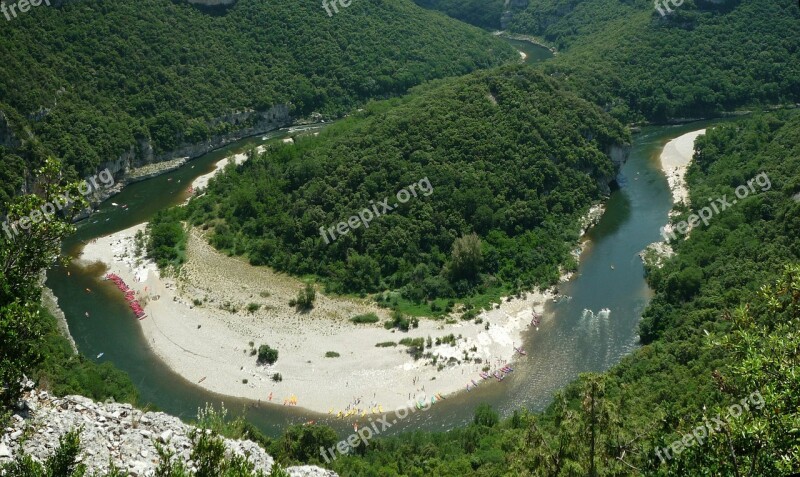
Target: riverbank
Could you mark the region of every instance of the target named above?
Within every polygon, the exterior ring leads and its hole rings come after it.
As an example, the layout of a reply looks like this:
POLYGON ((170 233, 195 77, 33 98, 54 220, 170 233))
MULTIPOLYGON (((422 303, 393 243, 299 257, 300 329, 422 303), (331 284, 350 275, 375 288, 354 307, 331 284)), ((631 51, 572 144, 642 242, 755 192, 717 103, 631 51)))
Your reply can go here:
POLYGON ((507 38, 512 40, 525 41, 530 43, 547 49, 551 52, 553 56, 558 56, 558 51, 556 47, 546 42, 542 39, 529 35, 510 33, 505 31, 495 31, 491 35, 507 38))
POLYGON ((660 155, 660 165, 662 170, 666 176, 673 198, 673 203, 676 205, 680 204, 689 205, 688 190, 685 179, 686 172, 694 154, 694 144, 697 137, 704 134, 707 129, 702 129, 684 134, 668 142, 665 146, 660 155))
POLYGON ((279 405, 292 404, 321 413, 357 410, 359 414, 402 407, 409 399, 428 400, 438 393, 445 395, 464 389, 472 380, 481 381, 479 374, 486 365, 493 372, 512 360, 531 319, 531 307, 542 313, 545 302, 553 297, 552 291, 529 293, 522 299, 505 300, 498 308, 480 314, 480 321, 459 321, 450 325, 441 320, 420 320, 419 327, 405 332, 384 329, 382 322, 390 318, 387 311, 362 300, 327 296, 318 290, 314 309, 303 314, 288 305, 303 285, 300 280, 220 254, 195 230, 191 231, 187 245, 187 261, 178 278, 162 277, 151 263, 135 255, 134 235, 146 226, 142 224, 96 240, 86 246, 80 259, 85 264, 101 261, 135 290, 148 315, 140 322, 149 347, 174 371, 209 391, 259 401, 279 405), (415 360, 399 340, 431 337, 433 345, 423 351, 437 357, 415 360), (272 366, 257 365, 253 350, 266 343, 279 351, 279 360, 272 366), (381 317, 381 323, 356 325, 349 318, 371 312, 381 317), (434 344, 451 334, 456 338, 452 343, 434 344), (272 378, 277 372, 282 376, 279 383, 272 378), (339 353, 337 357, 325 357, 327 352, 339 353), (391 341, 395 346, 376 347, 391 341))
MULTIPOLYGON (((706 129, 700 129, 682 135, 667 142, 659 155, 659 165, 667 180, 672 197, 673 206, 682 205, 689 206, 688 187, 686 183, 685 176, 694 154, 694 146, 696 138, 705 133, 706 129)), ((639 255, 646 267, 659 268, 663 265, 665 261, 674 255, 672 248, 666 241, 662 240, 648 245, 639 255)), ((664 225, 662 237, 667 237, 672 230, 671 223, 664 225)), ((670 215, 674 213, 673 209, 670 215)))

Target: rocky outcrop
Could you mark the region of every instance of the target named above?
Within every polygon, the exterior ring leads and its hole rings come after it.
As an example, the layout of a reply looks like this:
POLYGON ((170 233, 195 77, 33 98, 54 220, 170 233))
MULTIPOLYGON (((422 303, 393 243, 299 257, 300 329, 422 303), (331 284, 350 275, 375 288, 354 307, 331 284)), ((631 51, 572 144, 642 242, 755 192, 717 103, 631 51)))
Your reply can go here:
MULTIPOLYGON (((59 437, 69 431, 82 428, 81 437, 82 451, 79 458, 87 467, 89 476, 94 472, 104 473, 109 467, 109 461, 132 477, 152 476, 158 464, 157 443, 172 451, 192 469, 190 432, 196 429, 167 414, 141 411, 128 404, 109 403, 105 404, 96 403, 87 398, 79 396, 54 397, 47 392, 35 390, 29 382, 18 412, 12 416, 10 427, 6 428, 0 440, 0 465, 11 460, 22 451, 41 461, 52 455, 58 444, 59 437)), ((227 455, 246 455, 255 465, 255 469, 270 473, 274 460, 254 442, 224 439, 227 455)), ((292 477, 337 477, 334 472, 310 466, 287 468, 292 477)))
MULTIPOLYGON (((152 145, 148 139, 141 139, 127 151, 116 158, 100 165, 98 170, 109 169, 117 181, 129 182, 127 175, 129 171, 143 168, 154 164, 171 162, 185 158, 187 160, 198 157, 232 142, 247 137, 265 133, 292 124, 288 105, 281 104, 264 111, 249 110, 231 113, 215 119, 210 122, 210 127, 217 127, 224 123, 233 132, 216 135, 200 143, 186 144, 166 153, 156 154, 152 145)), ((172 169, 168 167, 158 173, 165 172, 172 169)), ((137 176, 133 181, 143 179, 137 176)))
POLYGON ((45 275, 43 272, 42 277, 42 305, 56 318, 58 328, 61 334, 68 340, 73 351, 73 353, 77 354, 78 350, 75 342, 69 330, 69 326, 64 313, 59 306, 58 299, 54 294, 50 288, 44 286, 44 279, 45 275))
POLYGON ((6 114, 0 109, 0 146, 12 149, 19 147, 21 142, 15 133, 6 114))
POLYGON ((520 11, 525 9, 528 5, 528 0, 505 0, 504 7, 504 11, 501 17, 500 23, 503 30, 507 29, 510 24, 511 20, 513 19, 514 11, 520 11))
POLYGON ((660 242, 655 242, 650 244, 643 250, 639 254, 646 269, 659 269, 675 254, 671 246, 662 241, 660 242))

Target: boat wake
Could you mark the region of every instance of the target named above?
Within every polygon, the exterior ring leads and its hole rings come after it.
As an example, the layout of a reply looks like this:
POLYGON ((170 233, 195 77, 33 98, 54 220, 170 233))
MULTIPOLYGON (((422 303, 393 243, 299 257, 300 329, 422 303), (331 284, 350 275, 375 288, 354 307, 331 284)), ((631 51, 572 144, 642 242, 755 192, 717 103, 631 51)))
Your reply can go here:
POLYGON ((602 308, 596 315, 592 310, 584 309, 581 316, 581 321, 595 321, 599 320, 608 321, 610 314, 610 309, 606 308, 602 308))

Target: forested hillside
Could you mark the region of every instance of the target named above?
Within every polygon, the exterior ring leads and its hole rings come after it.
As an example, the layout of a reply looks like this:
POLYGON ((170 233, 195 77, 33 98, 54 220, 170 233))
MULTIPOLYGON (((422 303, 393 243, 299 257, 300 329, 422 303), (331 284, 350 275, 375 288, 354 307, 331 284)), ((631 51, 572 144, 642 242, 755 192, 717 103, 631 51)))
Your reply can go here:
POLYGON ((561 89, 557 83, 524 66, 512 66, 424 86, 402 99, 370 104, 363 113, 325 131, 319 138, 300 140, 296 145, 277 147, 216 179, 205 195, 188 205, 188 218, 195 224, 210 228, 210 242, 222 250, 247 256, 252 264, 267 265, 298 275, 313 274, 322 278, 330 291, 354 293, 401 289, 403 297, 418 304, 439 298, 462 297, 492 289, 508 291, 556 281, 560 264, 570 263, 570 245, 576 240, 582 216, 593 202, 600 200, 616 173, 609 155, 615 145, 625 145, 630 139, 623 127, 594 106, 561 89), (388 197, 391 211, 375 208, 381 215, 365 226, 324 238, 319 229, 333 227, 388 197), (420 189, 402 205, 395 196, 398 191, 426 179, 430 192, 420 189))
POLYGON ((358 449, 359 456, 339 458, 332 466, 341 476, 370 475, 508 475, 589 475, 593 456, 597 475, 650 475, 657 476, 724 475, 782 477, 800 471, 800 450, 797 446, 797 430, 800 425, 800 383, 797 379, 800 314, 800 163, 800 116, 771 115, 715 128, 699 141, 700 152, 689 174, 692 203, 705 206, 709 197, 733 197, 734 189, 762 172, 770 179, 769 187, 757 185, 756 192, 694 229, 687 240, 680 238, 672 243, 679 254, 659 270, 650 270, 650 281, 656 293, 641 325, 646 344, 604 375, 586 375, 558 395, 543 416, 520 412, 502 423, 485 407, 476 412, 475 424, 446 433, 420 433, 382 440, 358 449), (693 432, 701 436, 680 452, 663 451, 693 432))
POLYGON ((505 0, 413 0, 419 5, 425 8, 433 9, 441 11, 452 17, 467 23, 491 30, 500 28, 500 21, 504 8, 505 0))
MULTIPOLYGON (((18 140, 30 141, 19 150, 0 119, 0 153, 4 165, 19 162, 7 149, 38 165, 47 152, 63 159, 66 165, 85 176, 100 163, 117 157, 142 139, 149 139, 156 155, 186 143, 196 143, 248 124, 213 119, 250 108, 263 111, 276 104, 291 103, 294 116, 303 116, 315 111, 332 116, 344 114, 365 100, 402 94, 410 87, 429 79, 463 74, 475 69, 500 64, 517 56, 511 47, 475 28, 415 6, 410 0, 385 1, 360 0, 332 17, 316 2, 241 0, 227 10, 210 10, 168 0, 135 0, 99 1, 77 0, 58 7, 36 8, 4 24, 0 32, 0 110, 6 113, 18 140), (37 137, 31 144, 28 131, 37 137)), ((8 179, 3 188, 20 185, 20 167, 0 171, 8 179)))
MULTIPOLYGON (((721 112, 751 106, 799 102, 800 98, 800 9, 794 0, 729 0, 722 2, 688 0, 662 17, 650 0, 539 0, 528 2, 528 8, 515 14, 508 30, 539 36, 558 47, 560 54, 542 66, 548 74, 561 78, 583 96, 598 103, 620 119, 660 121, 677 118, 711 117, 721 112)), ((452 11, 451 2, 432 2, 433 6, 448 13, 452 11)), ((471 11, 471 2, 462 3, 464 12, 471 11)))

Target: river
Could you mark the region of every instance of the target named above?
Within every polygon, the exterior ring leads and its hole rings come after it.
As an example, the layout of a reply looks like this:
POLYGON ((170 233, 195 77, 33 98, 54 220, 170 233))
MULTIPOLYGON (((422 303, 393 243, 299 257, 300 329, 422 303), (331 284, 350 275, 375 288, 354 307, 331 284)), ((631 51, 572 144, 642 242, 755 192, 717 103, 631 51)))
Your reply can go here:
MULTIPOLYGON (((469 422, 478 403, 487 401, 504 416, 521 407, 540 411, 551 401, 554 394, 581 373, 608 369, 638 346, 637 325, 651 293, 644 279, 643 267, 637 254, 648 244, 659 239, 659 229, 666 223, 672 200, 665 178, 659 168, 658 155, 667 141, 684 133, 705 127, 713 120, 678 126, 645 128, 635 136, 629 160, 622 168, 617 179, 620 187, 611 194, 601 221, 586 236, 590 242, 583 254, 576 277, 560 286, 560 292, 568 297, 548 306, 540 330, 528 332, 524 345, 529 355, 515 363, 516 370, 505 381, 454 396, 426 411, 413 414, 392 428, 390 432, 413 429, 446 430, 469 422)), ((91 359, 103 352, 102 361, 109 361, 130 375, 141 396, 141 404, 151 403, 158 409, 186 419, 194 418, 198 408, 209 402, 218 406, 223 402, 233 415, 244 413, 248 419, 269 435, 278 436, 288 425, 313 419, 330 425, 343 434, 349 429, 349 424, 293 408, 279 406, 257 407, 250 402, 209 393, 172 372, 149 351, 140 329, 116 289, 97 279, 97 270, 84 270, 72 263, 67 269, 55 268, 48 273, 47 285, 56 293, 80 352, 91 359), (91 319, 83 314, 91 309, 91 319), (95 293, 84 293, 90 287, 95 293)), ((218 160, 256 145, 285 136, 286 131, 278 131, 261 138, 246 139, 205 155, 170 173, 131 185, 111 200, 129 205, 127 210, 106 203, 90 218, 80 223, 77 232, 64 243, 68 252, 75 253, 83 241, 115 232, 145 221, 159 210, 183 202, 192 179, 210 171, 218 160)))

